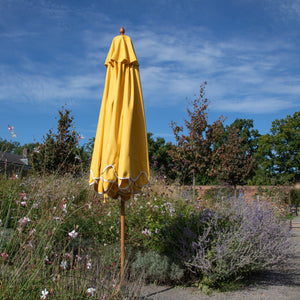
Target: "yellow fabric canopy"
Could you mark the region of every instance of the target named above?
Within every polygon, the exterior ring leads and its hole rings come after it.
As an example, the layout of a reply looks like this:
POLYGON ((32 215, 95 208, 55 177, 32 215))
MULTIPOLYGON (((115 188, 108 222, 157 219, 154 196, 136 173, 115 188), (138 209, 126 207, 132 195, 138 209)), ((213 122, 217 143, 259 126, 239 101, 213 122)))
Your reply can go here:
POLYGON ((132 42, 129 36, 121 35, 114 38, 105 62, 107 69, 105 84, 99 118, 90 170, 90 183, 98 193, 107 195, 113 198, 120 196, 124 200, 128 200, 131 194, 138 192, 141 188, 149 183, 149 169, 147 137, 143 100, 139 72, 139 65, 137 60, 132 42))

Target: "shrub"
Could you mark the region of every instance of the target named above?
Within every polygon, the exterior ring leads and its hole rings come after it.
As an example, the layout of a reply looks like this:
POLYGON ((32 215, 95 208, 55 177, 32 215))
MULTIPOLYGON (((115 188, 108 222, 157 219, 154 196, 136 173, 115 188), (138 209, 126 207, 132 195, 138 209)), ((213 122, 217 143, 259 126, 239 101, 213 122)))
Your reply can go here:
POLYGON ((167 256, 161 255, 154 251, 148 251, 143 254, 138 251, 135 261, 132 263, 131 268, 132 273, 138 276, 144 275, 142 276, 149 282, 163 283, 172 281, 173 282, 179 282, 183 278, 184 274, 184 269, 170 260, 167 256))
POLYGON ((189 259, 193 253, 192 246, 191 248, 192 243, 198 239, 198 236, 203 234, 206 230, 208 224, 210 224, 213 214, 214 213, 207 209, 197 212, 191 211, 188 215, 184 215, 180 213, 166 224, 162 232, 162 237, 160 247, 160 251, 175 261, 180 262, 185 261, 189 259))
POLYGON ((295 189, 292 189, 290 192, 290 200, 291 204, 292 204, 298 207, 300 206, 300 191, 295 189))
POLYGON ((232 198, 232 208, 219 212, 212 217, 208 225, 202 233, 199 233, 197 240, 190 244, 192 256, 184 262, 188 269, 192 272, 198 274, 203 282, 211 286, 228 280, 236 280, 242 278, 251 273, 263 270, 276 264, 284 262, 291 250, 289 243, 290 234, 288 225, 283 223, 279 219, 275 217, 272 210, 267 204, 256 201, 248 203, 242 198, 236 200, 232 198))

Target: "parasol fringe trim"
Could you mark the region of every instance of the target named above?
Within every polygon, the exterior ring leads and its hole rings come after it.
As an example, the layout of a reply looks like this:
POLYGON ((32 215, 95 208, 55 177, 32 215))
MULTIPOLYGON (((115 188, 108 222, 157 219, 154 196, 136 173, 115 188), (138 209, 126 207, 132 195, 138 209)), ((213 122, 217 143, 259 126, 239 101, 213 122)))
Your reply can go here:
MULTIPOLYGON (((131 187, 131 184, 134 183, 134 185, 140 188, 148 186, 150 183, 150 181, 147 172, 143 171, 141 171, 137 177, 135 179, 131 177, 121 177, 117 175, 115 168, 113 165, 107 165, 109 166, 105 167, 102 173, 103 174, 109 167, 113 168, 116 179, 123 180, 129 180, 128 186, 125 188, 121 188, 121 184, 118 184, 118 187, 120 191, 129 191, 131 187), (148 182, 147 184, 141 185, 137 184, 137 182, 139 179, 143 174, 145 175, 148 182)), ((112 183, 112 184, 116 182, 118 180, 108 180, 101 176, 99 177, 94 177, 93 172, 94 171, 90 170, 91 176, 93 180, 94 181, 89 184, 91 185, 95 184, 97 180, 101 180, 100 179, 105 182, 112 183)), ((110 188, 105 190, 104 188, 104 193, 107 192, 109 189, 110 188)), ((103 193, 99 193, 99 194, 103 194, 103 193)))

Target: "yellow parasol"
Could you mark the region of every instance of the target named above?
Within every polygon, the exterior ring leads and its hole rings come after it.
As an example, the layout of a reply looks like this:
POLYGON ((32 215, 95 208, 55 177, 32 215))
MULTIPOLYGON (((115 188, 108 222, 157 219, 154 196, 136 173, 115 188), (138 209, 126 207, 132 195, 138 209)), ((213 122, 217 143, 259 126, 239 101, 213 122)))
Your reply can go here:
POLYGON ((113 40, 105 62, 107 70, 105 84, 99 118, 90 170, 90 183, 98 193, 109 196, 115 199, 121 197, 121 273, 123 276, 124 268, 125 205, 125 201, 129 199, 132 194, 139 192, 141 188, 149 184, 149 169, 147 137, 143 100, 139 72, 139 65, 137 60, 132 42, 129 36, 124 35, 125 31, 123 27, 121 27, 119 36, 116 36, 113 40))

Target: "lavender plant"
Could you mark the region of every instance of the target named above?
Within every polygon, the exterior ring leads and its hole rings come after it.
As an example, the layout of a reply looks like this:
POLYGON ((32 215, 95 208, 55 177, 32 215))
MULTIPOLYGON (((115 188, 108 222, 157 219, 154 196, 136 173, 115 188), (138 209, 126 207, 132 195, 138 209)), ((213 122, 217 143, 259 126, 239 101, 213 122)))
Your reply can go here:
POLYGON ((261 203, 257 201, 247 203, 242 197, 238 199, 232 199, 232 204, 231 208, 219 212, 214 215, 203 232, 199 234, 196 240, 190 244, 192 254, 189 259, 185 259, 184 264, 191 272, 197 274, 205 284, 214 285, 227 280, 235 280, 240 279, 254 272, 260 271, 285 261, 291 251, 290 239, 290 233, 288 225, 275 216, 271 207, 265 202, 261 203))

